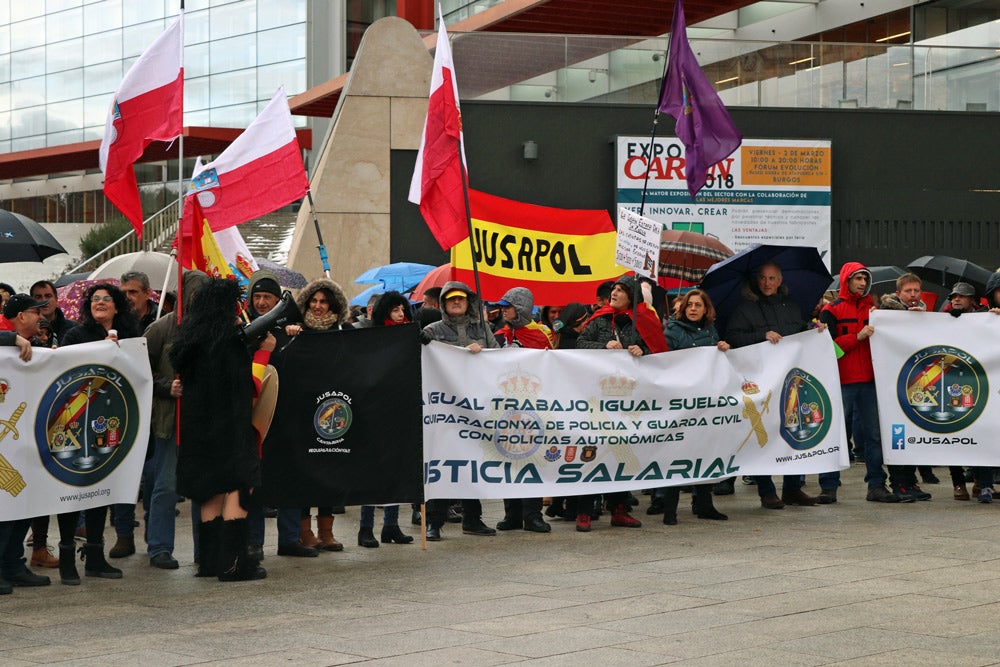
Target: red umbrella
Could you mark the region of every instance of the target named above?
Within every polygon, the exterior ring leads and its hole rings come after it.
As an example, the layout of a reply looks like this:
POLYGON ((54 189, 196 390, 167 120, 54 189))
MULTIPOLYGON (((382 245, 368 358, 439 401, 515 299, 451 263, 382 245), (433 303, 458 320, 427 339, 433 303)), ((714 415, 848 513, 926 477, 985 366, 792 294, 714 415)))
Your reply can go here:
POLYGON ((659 276, 679 279, 692 284, 699 282, 711 266, 733 255, 733 251, 715 237, 690 231, 665 229, 661 236, 659 276))
POLYGON ((422 302, 424 299, 423 295, 425 290, 434 287, 443 287, 445 283, 453 279, 452 265, 448 262, 430 271, 413 290, 409 298, 413 302, 422 302))

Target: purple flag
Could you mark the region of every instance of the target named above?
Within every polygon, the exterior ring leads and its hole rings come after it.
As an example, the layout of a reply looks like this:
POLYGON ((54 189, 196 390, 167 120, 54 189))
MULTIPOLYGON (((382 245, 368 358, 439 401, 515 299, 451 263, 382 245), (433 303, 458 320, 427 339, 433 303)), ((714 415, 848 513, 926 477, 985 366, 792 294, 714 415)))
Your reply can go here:
POLYGON ((682 0, 676 0, 670 35, 669 60, 658 108, 676 119, 675 132, 685 146, 685 174, 692 200, 707 181, 707 169, 732 154, 740 145, 743 137, 733 122, 720 98, 700 68, 688 41, 682 0))

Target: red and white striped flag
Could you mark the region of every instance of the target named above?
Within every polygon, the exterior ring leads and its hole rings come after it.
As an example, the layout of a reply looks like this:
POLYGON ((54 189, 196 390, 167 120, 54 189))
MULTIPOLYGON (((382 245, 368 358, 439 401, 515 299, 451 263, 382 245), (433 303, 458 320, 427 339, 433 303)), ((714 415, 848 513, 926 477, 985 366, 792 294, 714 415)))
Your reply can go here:
POLYGON ((246 130, 238 137, 213 161, 196 170, 189 185, 182 220, 182 234, 187 236, 195 220, 189 201, 196 196, 214 232, 231 227, 271 212, 305 196, 309 186, 284 88, 280 86, 273 98, 246 130))
POLYGON ((104 192, 107 197, 132 224, 141 241, 143 212, 133 165, 152 141, 169 141, 181 134, 183 121, 183 12, 173 23, 161 34, 129 69, 117 90, 106 120, 105 133, 99 150, 100 166, 105 177, 104 192))
POLYGON ((438 243, 445 251, 468 237, 468 222, 463 189, 463 180, 467 173, 458 91, 453 61, 445 25, 439 6, 439 30, 430 89, 428 112, 412 178, 408 199, 419 206, 424 219, 438 243))

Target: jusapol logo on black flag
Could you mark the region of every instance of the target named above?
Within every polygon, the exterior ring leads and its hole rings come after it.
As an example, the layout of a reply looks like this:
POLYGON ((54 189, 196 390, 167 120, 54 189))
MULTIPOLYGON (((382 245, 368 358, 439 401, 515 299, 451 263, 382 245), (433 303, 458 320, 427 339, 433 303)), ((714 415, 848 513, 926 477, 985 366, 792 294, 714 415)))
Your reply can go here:
POLYGON ((317 442, 326 445, 338 444, 343 441, 343 437, 349 430, 353 421, 353 415, 350 396, 338 391, 325 392, 318 398, 319 404, 312 423, 318 436, 317 442))

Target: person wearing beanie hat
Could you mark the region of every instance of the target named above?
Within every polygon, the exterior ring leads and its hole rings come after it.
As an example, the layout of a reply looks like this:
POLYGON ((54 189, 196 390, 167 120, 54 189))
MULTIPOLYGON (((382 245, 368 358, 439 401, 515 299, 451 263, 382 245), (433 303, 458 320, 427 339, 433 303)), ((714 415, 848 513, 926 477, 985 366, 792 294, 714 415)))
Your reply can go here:
MULTIPOLYGON (((577 342, 577 349, 592 349, 627 350, 633 357, 667 351, 667 345, 659 319, 655 312, 643 302, 633 306, 636 278, 627 273, 615 281, 608 304, 595 312, 588 321, 577 342)), ((627 501, 627 492, 605 494, 606 503, 613 509, 611 526, 641 527, 641 522, 629 514, 630 506, 627 501)), ((590 508, 594 505, 590 496, 582 496, 577 499, 576 529, 580 532, 589 532, 591 528, 590 508)))

